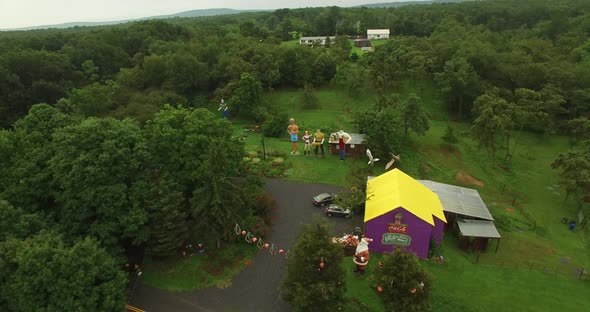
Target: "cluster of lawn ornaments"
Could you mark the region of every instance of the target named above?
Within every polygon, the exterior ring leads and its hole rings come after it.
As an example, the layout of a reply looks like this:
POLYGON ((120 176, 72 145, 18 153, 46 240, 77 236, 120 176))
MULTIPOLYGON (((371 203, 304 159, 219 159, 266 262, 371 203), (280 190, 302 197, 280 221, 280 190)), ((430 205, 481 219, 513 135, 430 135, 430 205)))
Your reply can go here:
POLYGON ((284 255, 288 258, 288 250, 285 254, 285 250, 277 247, 274 243, 269 244, 269 243, 264 242, 262 238, 257 237, 249 231, 243 230, 237 222, 234 228, 235 234, 244 236, 245 241, 249 243, 255 244, 259 250, 264 250, 262 249, 268 250, 271 255, 277 255, 275 254, 284 255))

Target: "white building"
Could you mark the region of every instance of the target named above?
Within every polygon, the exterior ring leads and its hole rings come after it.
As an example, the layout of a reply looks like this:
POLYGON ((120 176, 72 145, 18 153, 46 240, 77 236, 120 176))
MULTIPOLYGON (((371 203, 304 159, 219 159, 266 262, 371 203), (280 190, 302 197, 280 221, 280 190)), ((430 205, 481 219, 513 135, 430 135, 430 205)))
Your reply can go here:
POLYGON ((367 39, 371 40, 378 39, 389 39, 390 31, 389 29, 367 29, 367 39))
POLYGON ((318 44, 321 45, 325 45, 326 41, 326 38, 330 38, 331 43, 333 44, 335 40, 335 36, 317 36, 313 37, 302 37, 299 39, 299 43, 303 45, 314 45, 318 44))

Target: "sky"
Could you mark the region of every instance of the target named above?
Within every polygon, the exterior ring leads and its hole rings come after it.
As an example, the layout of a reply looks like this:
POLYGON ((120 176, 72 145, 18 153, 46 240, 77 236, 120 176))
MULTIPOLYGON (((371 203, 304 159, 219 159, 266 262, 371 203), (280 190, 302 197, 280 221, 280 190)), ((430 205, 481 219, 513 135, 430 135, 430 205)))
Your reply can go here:
POLYGON ((57 24, 71 22, 85 22, 108 21, 177 13, 188 10, 214 8, 251 9, 275 9, 287 7, 291 8, 317 6, 328 6, 335 5, 344 7, 372 3, 405 1, 403 0, 247 0, 217 0, 213 1, 195 0, 0 0, 0 29, 57 24))

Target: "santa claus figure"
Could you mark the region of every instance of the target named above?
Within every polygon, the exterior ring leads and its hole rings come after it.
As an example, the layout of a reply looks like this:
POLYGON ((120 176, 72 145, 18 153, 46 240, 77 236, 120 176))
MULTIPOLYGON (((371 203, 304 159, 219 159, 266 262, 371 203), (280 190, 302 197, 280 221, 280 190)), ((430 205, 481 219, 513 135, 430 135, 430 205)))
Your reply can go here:
POLYGON ((356 265, 356 270, 354 271, 363 274, 364 274, 369 258, 369 251, 368 246, 372 239, 363 237, 359 240, 355 239, 356 245, 355 256, 353 257, 353 261, 356 265))

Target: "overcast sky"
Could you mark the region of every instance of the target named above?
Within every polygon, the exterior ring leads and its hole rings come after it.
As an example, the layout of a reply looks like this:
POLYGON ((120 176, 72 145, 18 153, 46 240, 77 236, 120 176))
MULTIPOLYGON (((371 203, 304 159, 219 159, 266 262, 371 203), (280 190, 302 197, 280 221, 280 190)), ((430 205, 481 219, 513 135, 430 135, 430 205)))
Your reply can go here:
POLYGON ((220 8, 247 9, 274 9, 288 7, 293 8, 300 7, 337 5, 338 6, 351 6, 370 3, 408 1, 406 0, 216 0, 212 1, 196 0, 0 0, 0 29, 55 24, 70 22, 82 22, 107 21, 151 16, 156 15, 177 13, 195 9, 220 8))

